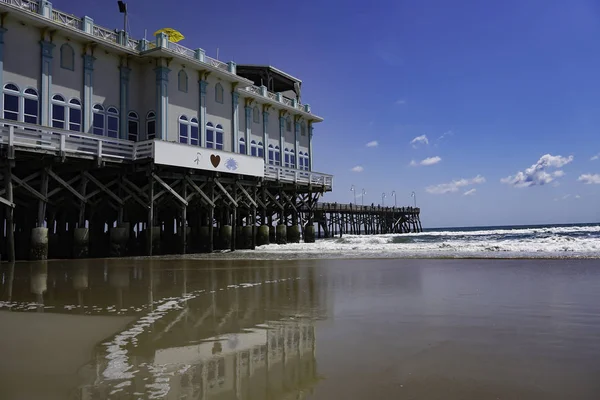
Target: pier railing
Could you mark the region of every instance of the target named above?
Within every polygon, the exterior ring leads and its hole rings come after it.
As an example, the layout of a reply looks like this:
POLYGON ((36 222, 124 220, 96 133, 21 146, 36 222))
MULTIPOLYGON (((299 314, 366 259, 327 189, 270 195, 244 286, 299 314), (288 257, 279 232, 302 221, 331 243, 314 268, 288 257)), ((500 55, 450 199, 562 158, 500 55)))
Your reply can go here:
MULTIPOLYGON (((109 162, 135 161, 154 157, 154 140, 150 140, 137 142, 109 137, 19 122, 4 119, 0 119, 0 146, 8 149, 10 157, 14 157, 15 151, 22 151, 49 154, 57 156, 93 159, 100 159, 109 162)), ((311 171, 301 170, 266 164, 264 171, 265 179, 280 181, 286 183, 293 183, 323 187, 327 190, 332 190, 333 176, 311 171)))
POLYGON ((420 214, 420 208, 416 207, 389 207, 377 205, 365 205, 330 203, 317 203, 315 207, 315 211, 339 212, 350 213, 368 213, 381 212, 385 213, 420 214))
POLYGON ((332 190, 333 177, 332 175, 324 174, 311 171, 301 170, 267 164, 265 166, 265 178, 280 181, 286 183, 294 183, 306 185, 323 186, 328 190, 332 190))

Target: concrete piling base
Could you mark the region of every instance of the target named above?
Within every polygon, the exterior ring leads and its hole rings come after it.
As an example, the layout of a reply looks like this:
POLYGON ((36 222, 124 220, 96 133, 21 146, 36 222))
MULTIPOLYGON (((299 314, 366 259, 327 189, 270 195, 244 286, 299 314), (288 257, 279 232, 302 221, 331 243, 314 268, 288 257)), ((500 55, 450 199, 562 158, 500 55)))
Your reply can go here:
POLYGON ((232 226, 230 225, 224 225, 220 227, 219 236, 219 242, 220 248, 226 250, 231 248, 232 232, 232 226))
POLYGON ((243 247, 241 248, 247 249, 251 249, 252 247, 253 235, 253 227, 252 225, 248 225, 243 227, 242 231, 242 235, 241 235, 243 247))
POLYGON ((262 225, 258 227, 258 229, 256 237, 256 246, 268 245, 270 243, 269 238, 269 232, 270 230, 268 225, 262 225))
POLYGON ((32 229, 31 234, 31 241, 30 258, 33 260, 48 260, 48 228, 37 227, 32 229))
POLYGON ((276 230, 275 226, 271 225, 269 225, 269 242, 272 243, 276 243, 276 230))
POLYGON ((300 241, 301 236, 300 227, 299 225, 291 225, 287 230, 287 242, 290 243, 299 243, 300 241))
POLYGON ((315 228, 313 224, 307 224, 304 229, 304 242, 307 243, 314 243, 315 241, 315 228))
POLYGON ((199 247, 202 252, 208 252, 209 248, 210 240, 210 233, 209 226, 201 226, 199 230, 199 247))
POLYGON ((127 246, 129 239, 129 232, 128 228, 124 227, 114 227, 110 229, 110 246, 109 255, 112 257, 121 257, 127 255, 127 246))
POLYGON ((276 228, 276 243, 279 244, 287 244, 287 226, 283 224, 279 224, 276 228))
POLYGON ((87 258, 89 253, 89 228, 76 228, 74 231, 74 239, 73 258, 87 258))

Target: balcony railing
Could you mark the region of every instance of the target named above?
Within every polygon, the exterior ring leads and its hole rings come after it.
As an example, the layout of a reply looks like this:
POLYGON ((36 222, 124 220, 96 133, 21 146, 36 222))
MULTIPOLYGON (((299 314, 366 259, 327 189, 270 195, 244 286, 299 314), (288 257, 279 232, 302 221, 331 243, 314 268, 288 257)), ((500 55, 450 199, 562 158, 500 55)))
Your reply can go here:
POLYGON ((260 87, 252 85, 253 86, 248 86, 244 88, 247 91, 267 98, 271 100, 279 102, 287 106, 295 108, 302 111, 306 111, 305 106, 301 103, 285 97, 281 96, 279 101, 278 94, 270 92, 266 90, 266 87, 260 87))
POLYGON ((324 174, 311 171, 301 170, 266 164, 265 167, 265 178, 282 182, 293 183, 325 187, 326 190, 332 190, 333 176, 331 175, 324 174))
POLYGON ((39 4, 37 0, 1 0, 1 2, 12 5, 12 6, 17 7, 21 9, 35 13, 39 13, 39 4))
POLYGON ((420 214, 420 208, 416 207, 397 207, 391 206, 391 207, 376 205, 358 205, 354 204, 332 203, 317 203, 315 209, 318 211, 341 212, 374 213, 382 212, 386 213, 413 214, 420 214))
MULTIPOLYGON (((51 154, 58 156, 92 159, 101 159, 112 162, 135 161, 154 157, 154 140, 136 142, 49 127, 0 119, 0 147, 6 148, 10 157, 14 157, 16 151, 51 154)), ((333 176, 325 174, 272 165, 265 165, 263 176, 267 179, 290 183, 323 187, 327 190, 332 190, 333 176)))
POLYGON ((83 29, 83 24, 81 19, 75 16, 67 14, 57 10, 52 10, 52 18, 55 22, 71 27, 71 28, 80 30, 83 29))

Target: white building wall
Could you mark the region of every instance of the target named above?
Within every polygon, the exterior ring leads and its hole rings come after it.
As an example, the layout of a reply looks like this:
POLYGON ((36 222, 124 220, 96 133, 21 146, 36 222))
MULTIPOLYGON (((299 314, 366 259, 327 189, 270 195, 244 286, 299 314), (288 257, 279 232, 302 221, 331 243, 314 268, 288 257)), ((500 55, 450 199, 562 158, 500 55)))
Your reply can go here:
POLYGON ((99 48, 95 50, 93 55, 96 59, 94 63, 93 84, 93 93, 92 104, 102 104, 105 109, 112 106, 119 108, 119 90, 120 82, 119 57, 115 54, 111 53, 99 48))
POLYGON ((137 113, 141 120, 143 120, 147 112, 147 110, 142 109, 141 106, 142 96, 140 96, 141 80, 143 65, 139 63, 134 61, 130 61, 129 66, 130 70, 129 81, 129 111, 133 111, 137 113))
POLYGON ((258 123, 254 122, 253 109, 251 115, 251 140, 255 140, 257 144, 263 141, 263 119, 262 110, 263 108, 261 104, 254 102, 252 106, 252 110, 256 105, 259 110, 259 116, 258 123))
POLYGON ((214 126, 221 124, 224 130, 224 151, 232 151, 231 137, 232 129, 232 107, 231 84, 228 82, 210 75, 207 80, 208 82, 206 97, 206 122, 212 122, 214 126), (215 88, 218 82, 222 84, 224 90, 223 103, 217 103, 215 100, 215 88))
POLYGON ((168 110, 168 132, 165 140, 170 141, 179 141, 179 124, 178 120, 181 115, 185 115, 188 119, 195 118, 199 120, 198 109, 199 111, 199 89, 197 81, 197 72, 189 68, 185 68, 180 64, 173 64, 169 66, 170 71, 169 75, 168 92, 169 101, 168 110), (178 83, 178 74, 183 69, 187 74, 188 78, 187 93, 179 90, 178 83))
POLYGON ((83 96, 83 57, 82 59, 83 48, 82 44, 68 39, 63 36, 55 36, 53 42, 55 45, 52 64, 52 91, 51 96, 55 94, 61 94, 68 100, 72 98, 76 98, 81 101, 83 96), (70 45, 74 51, 74 70, 72 71, 61 67, 61 47, 65 44, 70 45))
POLYGON ((8 16, 5 22, 5 27, 7 31, 4 35, 4 59, 3 84, 10 83, 14 83, 22 90, 29 86, 39 91, 39 83, 41 72, 41 48, 39 43, 41 35, 40 30, 34 26, 23 25, 18 21, 8 16))

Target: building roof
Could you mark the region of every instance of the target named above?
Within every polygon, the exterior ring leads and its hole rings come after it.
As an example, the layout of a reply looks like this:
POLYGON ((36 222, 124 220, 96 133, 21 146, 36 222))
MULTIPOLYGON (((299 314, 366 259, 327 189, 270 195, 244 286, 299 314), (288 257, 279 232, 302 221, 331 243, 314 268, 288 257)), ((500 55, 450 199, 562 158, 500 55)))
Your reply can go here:
POLYGON ((268 90, 275 93, 279 92, 294 91, 298 100, 300 99, 302 81, 274 67, 266 65, 258 65, 238 64, 236 68, 238 75, 253 81, 256 86, 266 86, 268 90))

